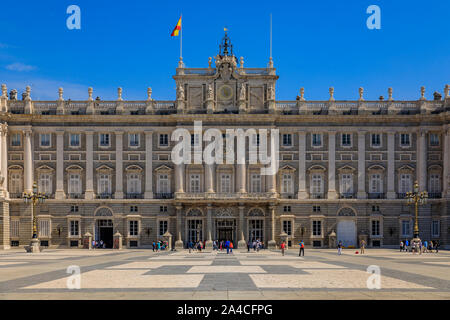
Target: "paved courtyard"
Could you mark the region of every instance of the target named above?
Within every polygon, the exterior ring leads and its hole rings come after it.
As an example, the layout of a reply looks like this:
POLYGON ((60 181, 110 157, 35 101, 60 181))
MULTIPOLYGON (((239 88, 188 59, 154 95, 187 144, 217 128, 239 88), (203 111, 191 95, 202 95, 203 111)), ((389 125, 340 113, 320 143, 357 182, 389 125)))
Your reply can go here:
POLYGON ((155 253, 150 250, 106 250, 50 249, 38 254, 26 254, 23 249, 0 251, 0 299, 450 299, 450 251, 417 255, 385 249, 368 249, 365 255, 355 254, 355 250, 347 249, 339 257, 335 250, 322 249, 306 250, 306 257, 298 257, 297 250, 288 250, 284 257, 277 251, 263 250, 259 252, 236 251, 228 255, 224 252, 163 252, 155 253), (367 281, 371 274, 367 272, 367 267, 377 265, 381 272, 380 289, 368 289, 367 281), (66 271, 69 266, 79 266, 81 272, 80 289, 68 289, 67 284, 74 277, 66 271))

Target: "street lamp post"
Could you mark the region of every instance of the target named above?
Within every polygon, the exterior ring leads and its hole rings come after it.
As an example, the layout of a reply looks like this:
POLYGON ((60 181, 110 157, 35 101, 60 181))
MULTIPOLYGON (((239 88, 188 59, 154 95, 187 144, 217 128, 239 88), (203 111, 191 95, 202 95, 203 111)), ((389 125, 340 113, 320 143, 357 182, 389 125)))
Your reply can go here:
POLYGON ((419 234, 418 215, 419 205, 424 205, 427 201, 428 195, 427 191, 425 191, 419 192, 419 186, 417 181, 415 181, 414 186, 414 191, 412 192, 407 192, 405 197, 407 200, 407 204, 410 205, 414 204, 415 206, 415 215, 414 232, 414 236, 413 241, 417 243, 420 241, 419 234))
POLYGON ((26 204, 31 203, 31 212, 33 227, 33 232, 32 239, 30 245, 25 247, 26 251, 33 253, 40 252, 40 247, 39 240, 37 234, 37 225, 36 216, 34 212, 34 207, 39 203, 44 203, 47 197, 43 193, 39 193, 36 182, 34 182, 32 192, 23 192, 23 199, 26 204))

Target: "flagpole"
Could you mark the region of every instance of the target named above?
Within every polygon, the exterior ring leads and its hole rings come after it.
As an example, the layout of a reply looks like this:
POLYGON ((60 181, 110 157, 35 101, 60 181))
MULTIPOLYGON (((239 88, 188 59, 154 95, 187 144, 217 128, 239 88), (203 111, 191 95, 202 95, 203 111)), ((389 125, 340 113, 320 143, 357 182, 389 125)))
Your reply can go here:
POLYGON ((270 58, 272 58, 272 13, 270 13, 270 58))
POLYGON ((181 24, 180 25, 180 59, 182 59, 182 35, 183 31, 182 24, 182 15, 180 15, 181 24))

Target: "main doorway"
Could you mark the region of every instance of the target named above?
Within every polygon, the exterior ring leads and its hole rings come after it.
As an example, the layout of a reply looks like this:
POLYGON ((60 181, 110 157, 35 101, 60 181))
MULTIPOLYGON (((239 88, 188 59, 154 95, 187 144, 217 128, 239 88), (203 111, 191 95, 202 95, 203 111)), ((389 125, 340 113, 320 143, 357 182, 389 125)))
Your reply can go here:
POLYGON ((100 219, 102 220, 97 220, 96 225, 95 240, 99 242, 100 242, 102 239, 104 243, 106 248, 113 248, 113 221, 110 219, 100 219))
POLYGON ((231 241, 235 244, 236 234, 236 220, 234 219, 219 219, 217 220, 216 221, 216 240, 223 241, 227 241, 227 240, 231 241))
POLYGON ((354 220, 346 219, 338 222, 337 227, 337 242, 341 241, 344 247, 355 246, 356 246, 356 225, 354 220))

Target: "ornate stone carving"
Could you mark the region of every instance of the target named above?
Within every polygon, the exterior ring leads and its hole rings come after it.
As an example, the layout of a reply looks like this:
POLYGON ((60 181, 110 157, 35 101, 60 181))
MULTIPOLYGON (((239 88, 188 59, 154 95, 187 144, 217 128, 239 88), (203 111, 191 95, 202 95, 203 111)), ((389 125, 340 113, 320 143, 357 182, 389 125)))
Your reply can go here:
POLYGON ((233 212, 232 208, 228 207, 220 207, 215 210, 215 216, 218 217, 231 217, 233 216, 233 212))
POLYGON ((348 207, 344 207, 346 208, 342 208, 338 213, 338 216, 356 216, 356 215, 353 209, 348 207))
POLYGON ((421 96, 420 100, 426 100, 425 95, 424 97, 425 93, 425 88, 423 85, 420 90, 421 92, 421 96))
POLYGON ((63 100, 63 89, 61 86, 58 90, 59 98, 59 100, 63 100))
POLYGON ((305 101, 304 94, 304 89, 302 86, 300 89, 300 95, 299 100, 301 101, 305 101))
POLYGON ((393 96, 393 90, 390 86, 388 89, 388 101, 392 101, 393 99, 392 94, 393 96))
POLYGON ((95 216, 113 216, 111 209, 105 207, 103 208, 98 209, 96 213, 95 212, 95 216))
POLYGON ((192 208, 194 209, 190 209, 187 213, 187 216, 202 216, 202 212, 198 209, 196 208, 192 208))
POLYGON ((359 89, 359 101, 363 101, 364 100, 363 95, 364 90, 361 86, 359 89))
POLYGON ((268 100, 274 100, 275 98, 275 90, 273 85, 269 85, 268 90, 268 100))
POLYGON ((120 101, 124 100, 122 98, 122 89, 120 86, 118 89, 118 100, 120 101))
POLYGON ((329 99, 330 101, 334 101, 335 100, 334 97, 334 88, 332 87, 329 88, 329 93, 330 97, 329 99))
POLYGON ((255 208, 253 209, 252 209, 248 212, 248 216, 256 216, 260 217, 264 216, 264 214, 261 209, 255 208))
POLYGON ((213 89, 211 84, 208 85, 207 94, 207 100, 213 100, 214 95, 213 94, 213 89))
POLYGON ((246 96, 246 88, 244 83, 242 83, 240 89, 240 91, 239 100, 244 101, 246 96))
POLYGON ((17 100, 17 96, 18 92, 16 89, 12 89, 10 92, 10 100, 17 100))
POLYGON ((152 96, 152 88, 150 87, 148 87, 147 92, 148 97, 147 98, 148 101, 151 101, 152 99, 151 94, 152 96))
POLYGON ((184 89, 182 85, 181 84, 178 86, 177 93, 177 100, 179 100, 184 101, 185 97, 184 89))

